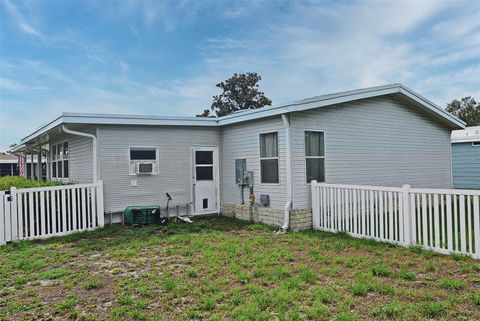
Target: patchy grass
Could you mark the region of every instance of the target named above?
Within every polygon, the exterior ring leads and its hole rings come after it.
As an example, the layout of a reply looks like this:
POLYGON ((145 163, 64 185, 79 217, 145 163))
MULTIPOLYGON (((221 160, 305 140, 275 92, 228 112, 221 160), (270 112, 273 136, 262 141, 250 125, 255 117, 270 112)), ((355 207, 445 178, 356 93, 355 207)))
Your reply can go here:
POLYGON ((479 262, 468 258, 434 255, 416 248, 404 248, 332 234, 316 232, 277 234, 268 227, 225 218, 195 219, 193 224, 170 223, 166 226, 150 226, 145 228, 109 227, 100 230, 43 241, 11 244, 0 248, 0 320, 29 320, 33 319, 54 320, 245 320, 380 320, 391 319, 414 320, 436 319, 449 320, 480 320, 480 291, 479 262))

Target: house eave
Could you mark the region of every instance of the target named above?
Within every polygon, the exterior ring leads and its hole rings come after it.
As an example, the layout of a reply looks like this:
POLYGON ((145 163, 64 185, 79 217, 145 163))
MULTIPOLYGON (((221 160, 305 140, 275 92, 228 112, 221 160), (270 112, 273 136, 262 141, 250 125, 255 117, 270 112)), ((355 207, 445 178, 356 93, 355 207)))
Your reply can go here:
POLYGON ((36 130, 31 134, 21 140, 21 144, 30 145, 33 140, 44 135, 56 127, 62 124, 116 125, 162 126, 181 126, 214 127, 227 125, 290 113, 325 107, 348 102, 358 100, 393 94, 402 96, 426 111, 453 129, 465 129, 465 123, 442 108, 399 83, 324 95, 293 102, 259 109, 249 110, 217 118, 187 117, 172 117, 137 115, 94 114, 76 113, 64 113, 36 130))

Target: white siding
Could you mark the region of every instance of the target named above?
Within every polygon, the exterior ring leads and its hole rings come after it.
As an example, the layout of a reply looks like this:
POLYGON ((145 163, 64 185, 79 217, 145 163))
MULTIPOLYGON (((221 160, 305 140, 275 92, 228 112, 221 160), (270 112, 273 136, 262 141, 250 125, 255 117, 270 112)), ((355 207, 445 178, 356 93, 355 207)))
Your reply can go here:
MULTIPOLYGON (((245 158, 247 170, 254 170, 254 192, 257 202, 260 203, 260 194, 270 194, 270 206, 279 208, 284 206, 286 198, 286 180, 285 153, 285 132, 283 123, 280 116, 239 124, 224 126, 222 132, 222 143, 220 157, 222 174, 221 189, 221 199, 223 203, 240 204, 240 188, 235 182, 235 159, 245 158), (272 132, 273 131, 278 131, 279 173, 279 184, 260 184, 259 137, 260 133, 272 132)), ((244 189, 245 203, 248 204, 248 188, 244 189)))
MULTIPOLYGON (((79 136, 66 134, 62 132, 57 134, 50 139, 50 148, 54 144, 67 140, 69 143, 69 176, 68 181, 75 183, 93 183, 93 158, 92 139, 90 138, 79 136)), ((75 128, 75 130, 95 134, 95 130, 92 126, 88 128, 82 127, 80 128, 75 128)))
POLYGON ((90 138, 79 136, 75 136, 69 135, 69 146, 70 150, 69 161, 69 179, 76 183, 93 183, 93 158, 92 139, 90 138))
POLYGON ((163 207, 166 201, 165 193, 169 192, 173 199, 172 205, 184 205, 191 202, 192 179, 191 168, 191 153, 190 149, 192 145, 220 145, 219 129, 202 127, 128 126, 99 126, 98 130, 99 144, 99 155, 100 177, 104 182, 105 210, 109 212, 122 211, 128 206, 151 204, 159 204, 163 207), (129 147, 152 146, 159 148, 159 173, 155 175, 129 175, 129 147), (131 180, 137 180, 137 187, 131 187, 131 180))
POLYGON ((413 187, 451 188, 450 131, 422 113, 390 97, 386 96, 377 98, 364 100, 292 114, 292 141, 294 188, 294 208, 309 208, 311 203, 310 186, 305 180, 304 130, 325 130, 326 166, 326 182, 332 183, 398 186, 409 184, 413 187))

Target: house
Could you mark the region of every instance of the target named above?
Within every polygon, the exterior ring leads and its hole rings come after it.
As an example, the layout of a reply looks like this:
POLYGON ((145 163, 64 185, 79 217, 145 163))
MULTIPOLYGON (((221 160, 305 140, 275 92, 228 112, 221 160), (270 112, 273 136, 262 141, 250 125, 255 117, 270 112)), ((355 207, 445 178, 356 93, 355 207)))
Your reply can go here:
POLYGON ((451 136, 452 150, 452 166, 453 184, 455 188, 476 189, 480 189, 480 126, 476 126, 474 127, 468 127, 463 130, 457 130, 453 131, 451 136))
MULTIPOLYGON (((7 176, 18 176, 19 174, 18 157, 15 155, 3 153, 0 152, 0 177, 7 176)), ((26 167, 27 171, 23 176, 30 177, 37 176, 38 164, 37 158, 38 159, 37 155, 35 155, 32 163, 32 159, 27 159, 26 167), (31 172, 33 167, 33 173, 31 172)), ((42 163, 42 178, 46 178, 46 163, 42 163)))
POLYGON ((285 104, 244 111, 218 118, 202 118, 63 113, 23 139, 14 152, 33 153, 46 152, 49 178, 82 183, 101 179, 104 184, 104 203, 106 213, 119 213, 127 206, 146 204, 164 204, 167 191, 177 205, 190 204, 187 211, 194 215, 217 213, 244 218, 251 218, 268 224, 296 229, 308 228, 311 224, 310 180, 336 183, 399 186, 406 184, 417 187, 452 188, 450 136, 451 130, 464 128, 463 122, 401 84, 393 84, 320 96, 285 104), (248 207, 250 186, 241 188, 236 173, 243 171, 243 163, 250 176, 256 201, 255 206, 248 207))

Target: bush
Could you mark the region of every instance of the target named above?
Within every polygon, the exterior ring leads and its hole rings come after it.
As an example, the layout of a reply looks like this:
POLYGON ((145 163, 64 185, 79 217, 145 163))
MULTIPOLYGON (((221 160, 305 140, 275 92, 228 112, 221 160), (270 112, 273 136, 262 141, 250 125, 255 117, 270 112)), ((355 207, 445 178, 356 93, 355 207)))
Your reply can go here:
POLYGON ((0 190, 9 190, 11 187, 24 188, 36 187, 53 186, 63 185, 61 182, 49 181, 39 181, 22 177, 16 176, 5 176, 0 178, 0 190))

